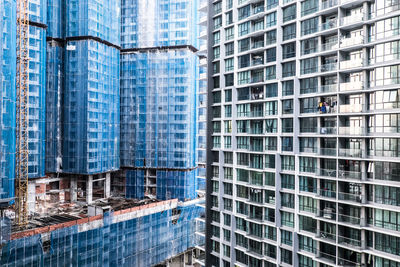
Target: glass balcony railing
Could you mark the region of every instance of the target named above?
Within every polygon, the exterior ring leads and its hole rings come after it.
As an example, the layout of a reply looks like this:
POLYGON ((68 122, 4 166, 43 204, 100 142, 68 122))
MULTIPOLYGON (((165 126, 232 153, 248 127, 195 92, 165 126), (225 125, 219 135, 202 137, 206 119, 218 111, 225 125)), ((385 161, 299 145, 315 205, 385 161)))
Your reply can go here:
POLYGON ((338 195, 338 199, 340 200, 351 201, 349 202, 363 203, 364 199, 364 196, 361 194, 357 194, 349 193, 339 192, 338 195))
POLYGON ((339 127, 339 134, 342 135, 363 135, 364 133, 364 127, 339 127))
POLYGON ((337 23, 338 25, 337 21, 338 23, 337 19, 332 19, 334 20, 330 20, 324 23, 320 24, 319 29, 319 31, 323 31, 335 28, 338 26, 337 23))
POLYGON ((320 67, 320 72, 324 72, 333 71, 337 70, 337 63, 328 63, 326 64, 322 64, 320 67))
POLYGON ((364 19, 364 13, 360 13, 358 14, 354 14, 350 16, 343 17, 341 20, 341 26, 343 26, 358 23, 363 21, 364 19))
POLYGON ((332 156, 336 156, 337 154, 337 149, 335 148, 321 148, 319 149, 320 155, 332 156))
POLYGON ((343 61, 340 62, 340 69, 343 70, 347 69, 356 68, 364 66, 364 59, 362 58, 357 58, 359 59, 355 59, 343 61))
POLYGON ((364 88, 364 81, 356 81, 354 82, 342 83, 341 82, 339 87, 340 91, 350 91, 363 90, 364 88))
POLYGON ((322 52, 331 50, 336 49, 340 48, 339 47, 339 43, 338 45, 337 39, 336 41, 326 42, 328 43, 323 43, 321 46, 321 50, 322 52))
POLYGON ((318 231, 320 232, 317 232, 317 237, 318 237, 322 239, 326 239, 332 241, 336 241, 336 234, 322 231, 318 231))
POLYGON ((364 224, 364 219, 358 216, 358 217, 343 214, 339 214, 338 217, 340 222, 349 223, 354 225, 361 226, 364 224))
POLYGON ((354 36, 352 37, 345 37, 340 40, 340 47, 346 47, 356 45, 360 45, 364 43, 364 36, 354 36))
POLYGON ((340 113, 359 113, 363 111, 363 104, 347 104, 343 105, 342 103, 339 108, 340 113))
POLYGON ((335 264, 336 262, 336 254, 335 256, 334 252, 330 253, 323 252, 319 250, 317 250, 317 253, 316 258, 320 259, 320 260, 329 262, 330 263, 335 264))
MULTIPOLYGON (((349 246, 361 248, 363 244, 363 241, 346 237, 342 236, 339 236, 338 238, 338 242, 339 244, 349 246)), ((344 265, 347 266, 349 265, 344 265)), ((353 266, 352 264, 351 266, 353 266)))
POLYGON ((319 168, 321 169, 317 169, 317 175, 319 176, 332 177, 336 177, 337 175, 336 169, 329 169, 319 168))
POLYGON ((317 214, 315 214, 319 217, 323 217, 322 218, 336 221, 336 213, 334 209, 326 207, 322 210, 317 210, 317 214))
POLYGON ((338 85, 336 84, 330 84, 328 85, 323 85, 319 86, 319 93, 325 93, 336 92, 338 87, 338 85))
POLYGON ((362 172, 355 171, 351 171, 339 170, 338 173, 338 177, 343 179, 347 179, 360 180, 362 179, 362 172))
POLYGON ((318 196, 326 197, 331 198, 336 198, 336 191, 332 191, 327 189, 318 189, 318 196))
POLYGON ((361 149, 350 149, 340 148, 339 151, 339 156, 346 157, 355 157, 359 158, 363 157, 363 150, 361 149))
POLYGON ((320 10, 322 10, 330 8, 338 5, 338 0, 325 0, 327 1, 322 1, 320 10))
POLYGON ((256 111, 252 111, 249 113, 250 117, 263 117, 263 112, 262 110, 258 110, 256 111))
POLYGON ((337 127, 319 127, 319 131, 317 131, 321 134, 325 134, 328 135, 333 134, 337 134, 337 127))

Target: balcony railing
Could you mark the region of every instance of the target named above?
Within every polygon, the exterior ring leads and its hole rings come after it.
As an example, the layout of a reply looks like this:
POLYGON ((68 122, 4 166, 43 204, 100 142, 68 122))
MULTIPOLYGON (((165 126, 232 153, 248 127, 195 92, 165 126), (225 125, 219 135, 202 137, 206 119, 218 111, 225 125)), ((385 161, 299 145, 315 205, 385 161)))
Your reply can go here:
POLYGON ((341 20, 341 26, 357 23, 362 22, 364 19, 364 14, 362 13, 361 13, 353 15, 344 17, 341 20))
POLYGON ((356 45, 360 45, 364 43, 364 36, 358 36, 354 37, 346 37, 341 39, 340 42, 340 47, 346 47, 356 45))
POLYGON ((361 67, 364 65, 364 60, 363 58, 359 58, 357 59, 342 61, 340 63, 340 69, 342 70, 354 68, 361 67))
POLYGON ((363 135, 364 131, 364 127, 339 127, 339 134, 342 135, 363 135))
POLYGON ((321 50, 322 52, 331 50, 336 49, 340 48, 339 47, 338 41, 337 40, 335 41, 327 42, 322 44, 321 46, 321 50))
POLYGON ((338 173, 338 177, 343 179, 348 179, 361 180, 362 176, 362 172, 353 171, 349 171, 339 170, 338 173))
POLYGON ((317 232, 317 236, 322 239, 327 239, 332 241, 336 241, 336 234, 322 231, 318 231, 320 232, 317 232))
POLYGON ((317 173, 319 176, 332 177, 336 177, 337 174, 336 169, 325 169, 319 168, 321 169, 317 169, 317 173))
POLYGON ((339 151, 339 156, 346 157, 352 157, 361 158, 363 155, 363 150, 361 149, 348 149, 340 148, 339 151))
POLYGON ((320 72, 324 72, 333 71, 337 70, 337 63, 326 63, 328 64, 324 64, 320 66, 320 72))
POLYGON ((336 192, 334 191, 329 190, 325 189, 318 189, 318 195, 321 196, 331 198, 336 198, 336 192))
POLYGON ((319 127, 319 133, 322 134, 337 134, 337 128, 335 127, 319 127))
POLYGON ((338 239, 338 243, 343 245, 347 245, 355 247, 362 247, 363 242, 360 240, 350 238, 342 236, 339 236, 338 239))
POLYGON ((320 148, 319 151, 320 151, 320 155, 332 156, 336 156, 337 154, 337 149, 335 148, 320 148))
POLYGON ((338 26, 337 19, 332 19, 334 20, 330 20, 321 24, 320 25, 319 31, 329 30, 330 29, 336 28, 338 26))
POLYGON ((317 250, 317 255, 315 256, 319 259, 335 264, 336 262, 336 255, 323 252, 319 250, 317 250))
POLYGON ((319 93, 324 93, 335 92, 337 91, 338 85, 336 84, 330 84, 328 85, 323 85, 319 86, 319 93))
POLYGON ((340 192, 338 194, 338 199, 341 200, 349 201, 358 203, 362 203, 364 199, 364 195, 360 194, 356 194, 340 192))
POLYGON ((330 8, 338 5, 338 0, 326 0, 328 1, 324 1, 321 3, 321 7, 320 10, 322 10, 330 8))
POLYGON ((340 91, 350 91, 363 90, 364 88, 364 81, 359 81, 355 82, 341 83, 339 87, 340 89, 340 91))
POLYGON ((359 217, 350 216, 350 215, 339 214, 339 221, 342 222, 348 223, 359 226, 362 226, 364 222, 364 219, 359 217))
POLYGON ((336 220, 336 212, 331 208, 325 208, 322 210, 317 210, 317 214, 315 214, 319 217, 323 217, 321 218, 332 220, 336 220))
POLYGON ((359 113, 363 111, 363 104, 348 104, 344 105, 340 105, 339 109, 340 111, 340 113, 359 113))

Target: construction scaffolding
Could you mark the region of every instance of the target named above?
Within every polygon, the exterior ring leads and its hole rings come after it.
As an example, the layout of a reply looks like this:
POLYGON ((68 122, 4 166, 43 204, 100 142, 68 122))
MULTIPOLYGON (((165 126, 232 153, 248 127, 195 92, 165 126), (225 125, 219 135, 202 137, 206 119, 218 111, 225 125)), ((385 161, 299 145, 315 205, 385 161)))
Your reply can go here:
POLYGON ((47 41, 47 53, 46 84, 47 82, 46 91, 46 166, 46 173, 58 173, 62 172, 62 132, 63 128, 62 119, 63 97, 64 79, 64 50, 63 43, 55 40, 47 41))
MULTIPOLYGON (((197 202, 182 206, 175 201, 162 202, 140 206, 121 211, 109 212, 89 218, 72 220, 59 224, 51 225, 24 233, 16 233, 11 235, 11 240, 2 248, 0 265, 5 267, 12 266, 127 266, 146 267, 154 265, 181 253, 196 245, 195 229, 196 225, 195 218, 200 217, 204 211, 201 207, 196 206, 197 202)), ((47 218, 46 221, 64 220, 62 216, 47 218)))
POLYGON ((183 169, 194 168, 196 164, 196 119, 197 109, 196 105, 197 81, 197 66, 198 58, 190 49, 175 50, 171 49, 166 51, 123 53, 121 59, 121 165, 128 167, 138 167, 183 169))
POLYGON ((194 0, 124 0, 121 11, 122 30, 121 35, 121 45, 123 49, 158 47, 167 47, 185 45, 189 45, 198 48, 199 40, 198 14, 199 0, 194 0))
MULTIPOLYGON (((29 121, 28 128, 29 136, 28 134, 29 157, 28 168, 29 178, 37 178, 45 176, 45 128, 46 112, 45 114, 46 92, 46 29, 41 27, 31 26, 29 28, 29 69, 28 67, 29 79, 28 85, 29 97, 28 103, 29 109, 28 119, 29 121)), ((30 5, 31 9, 37 10, 40 7, 34 8, 32 2, 30 5)))
POLYGON ((78 174, 96 174, 119 169, 119 123, 120 119, 119 104, 119 61, 120 54, 117 48, 93 40, 68 41, 65 62, 65 74, 66 84, 64 92, 63 110, 64 114, 63 129, 63 172, 78 174))

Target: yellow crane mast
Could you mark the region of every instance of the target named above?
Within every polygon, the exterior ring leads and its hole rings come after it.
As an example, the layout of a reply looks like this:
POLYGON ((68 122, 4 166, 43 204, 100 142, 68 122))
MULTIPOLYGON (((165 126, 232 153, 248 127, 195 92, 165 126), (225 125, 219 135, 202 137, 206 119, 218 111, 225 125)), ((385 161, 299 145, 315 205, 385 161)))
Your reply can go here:
POLYGON ((17 56, 16 87, 17 98, 16 107, 16 179, 15 183, 16 187, 16 224, 21 227, 25 226, 28 222, 27 192, 28 188, 28 72, 29 56, 28 52, 29 18, 28 10, 29 0, 17 0, 17 56))

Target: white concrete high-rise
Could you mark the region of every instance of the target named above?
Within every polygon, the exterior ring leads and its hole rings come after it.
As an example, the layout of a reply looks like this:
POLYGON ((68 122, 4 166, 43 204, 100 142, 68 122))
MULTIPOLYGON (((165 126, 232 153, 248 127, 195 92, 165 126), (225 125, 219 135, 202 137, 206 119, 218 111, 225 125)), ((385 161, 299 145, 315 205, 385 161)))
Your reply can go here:
POLYGON ((298 266, 305 267, 346 266, 400 266, 400 0, 210 0, 208 10, 208 113, 206 266, 298 266))

